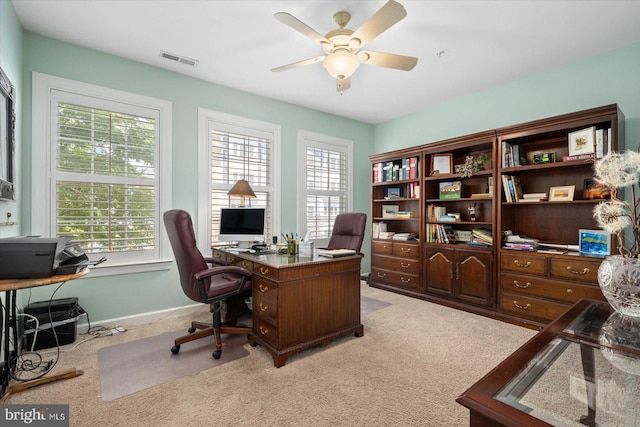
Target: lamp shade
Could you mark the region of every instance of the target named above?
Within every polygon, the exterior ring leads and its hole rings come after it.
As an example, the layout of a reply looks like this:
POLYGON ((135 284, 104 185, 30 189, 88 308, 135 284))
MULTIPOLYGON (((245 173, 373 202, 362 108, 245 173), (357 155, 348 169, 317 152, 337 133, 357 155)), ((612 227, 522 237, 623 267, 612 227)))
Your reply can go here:
POLYGON ((349 77, 356 71, 360 64, 358 56, 345 49, 337 49, 336 51, 326 56, 323 61, 323 65, 330 75, 337 79, 344 79, 349 77))
POLYGON ((231 197, 252 198, 256 198, 256 195, 247 181, 243 179, 237 181, 227 194, 227 196, 231 197))

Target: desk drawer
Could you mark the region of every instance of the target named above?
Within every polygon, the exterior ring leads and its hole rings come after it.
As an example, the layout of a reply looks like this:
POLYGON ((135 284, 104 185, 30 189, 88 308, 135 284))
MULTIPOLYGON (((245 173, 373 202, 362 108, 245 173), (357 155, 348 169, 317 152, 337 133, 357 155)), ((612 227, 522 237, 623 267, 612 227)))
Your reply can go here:
POLYGON ((372 264, 383 269, 390 270, 404 274, 419 275, 420 271, 420 264, 418 260, 403 258, 399 258, 376 255, 372 255, 372 264))
POLYGON ((276 280, 280 279, 279 278, 279 273, 278 269, 270 267, 266 265, 255 262, 253 265, 253 273, 259 275, 276 280))
POLYGON ((579 259, 569 259, 551 258, 551 277, 555 277, 575 281, 591 283, 597 284, 597 273, 601 262, 595 261, 590 261, 579 259))
POLYGON ((529 255, 520 252, 516 253, 507 253, 503 252, 501 255, 501 271, 509 271, 518 272, 523 274, 545 276, 546 274, 546 257, 541 257, 529 255))
POLYGON ((260 320, 266 321, 274 325, 277 324, 277 320, 278 308, 277 304, 278 300, 277 295, 277 289, 266 284, 258 282, 253 284, 252 301, 252 305, 254 320, 257 316, 260 320))
POLYGON ((501 291, 512 292, 532 297, 548 298, 567 303, 574 303, 583 298, 605 301, 604 297, 598 287, 563 281, 545 279, 534 276, 530 276, 507 274, 503 274, 501 278, 501 291))
POLYGON ((571 305, 534 298, 521 294, 501 292, 499 299, 499 310, 504 313, 509 313, 521 318, 528 318, 534 320, 539 319, 543 320, 547 323, 555 319, 566 311, 571 305))
POLYGON ((278 334, 277 327, 259 317, 253 317, 253 334, 257 337, 265 341, 276 349, 278 346, 278 334))
POLYGON ((248 270, 248 271, 252 271, 253 269, 253 262, 243 259, 233 255, 228 255, 227 260, 228 264, 240 266, 248 270))

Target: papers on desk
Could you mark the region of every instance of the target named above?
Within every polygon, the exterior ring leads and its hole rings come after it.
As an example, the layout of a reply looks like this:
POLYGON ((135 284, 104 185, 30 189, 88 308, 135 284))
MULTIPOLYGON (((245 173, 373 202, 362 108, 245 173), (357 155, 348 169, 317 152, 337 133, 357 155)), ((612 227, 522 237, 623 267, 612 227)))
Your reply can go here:
POLYGON ((353 255, 357 254, 355 250, 347 249, 335 249, 333 250, 319 250, 318 253, 319 256, 327 257, 332 258, 347 256, 353 255))

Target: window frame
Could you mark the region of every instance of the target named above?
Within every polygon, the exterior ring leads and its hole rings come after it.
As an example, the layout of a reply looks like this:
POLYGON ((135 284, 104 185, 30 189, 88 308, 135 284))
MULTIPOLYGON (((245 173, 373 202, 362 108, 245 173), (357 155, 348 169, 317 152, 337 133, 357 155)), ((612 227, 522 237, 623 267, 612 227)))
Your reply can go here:
MULTIPOLYGON (((298 148, 297 175, 301 178, 298 182, 298 225, 301 235, 306 235, 307 231, 306 199, 309 192, 307 189, 307 179, 306 152, 308 147, 316 147, 322 149, 345 152, 347 156, 345 164, 347 169, 345 176, 347 181, 345 187, 345 208, 347 213, 353 211, 353 172, 354 168, 353 159, 353 141, 303 130, 298 130, 298 148)), ((312 239, 317 247, 327 246, 329 238, 323 239, 312 239)))
MULTIPOLYGON (((280 168, 281 126, 270 123, 239 116, 206 109, 198 108, 198 195, 197 246, 203 255, 208 256, 212 255, 211 226, 211 200, 210 196, 213 189, 211 178, 211 144, 209 138, 209 125, 213 126, 217 130, 256 136, 269 134, 272 141, 270 165, 271 175, 270 207, 271 213, 271 229, 274 235, 280 235, 280 168)), ((230 190, 233 183, 228 186, 230 190)))
POLYGON ((172 194, 171 180, 172 174, 171 154, 172 138, 172 102, 95 85, 34 72, 32 79, 33 90, 32 97, 32 204, 31 235, 54 236, 55 230, 51 218, 55 218, 56 210, 54 192, 56 185, 54 181, 55 171, 55 147, 52 140, 55 124, 52 120, 54 91, 66 92, 73 96, 95 98, 97 103, 115 103, 125 106, 134 106, 145 109, 153 110, 157 113, 158 159, 155 182, 157 191, 156 216, 156 246, 153 256, 146 253, 136 256, 136 251, 125 252, 127 256, 120 257, 118 253, 114 253, 110 262, 109 253, 105 255, 108 261, 92 268, 92 277, 170 269, 172 259, 172 254, 162 219, 162 213, 171 208, 172 194))

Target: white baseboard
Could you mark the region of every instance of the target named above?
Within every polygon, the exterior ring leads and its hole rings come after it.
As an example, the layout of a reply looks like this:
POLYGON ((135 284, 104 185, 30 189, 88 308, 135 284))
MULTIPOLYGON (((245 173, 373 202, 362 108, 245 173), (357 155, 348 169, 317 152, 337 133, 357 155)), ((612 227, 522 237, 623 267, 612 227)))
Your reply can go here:
MULTIPOLYGON (((108 319, 96 322, 91 322, 91 328, 99 326, 107 328, 118 326, 129 326, 153 322, 161 319, 177 317, 188 315, 205 310, 208 310, 208 306, 203 304, 196 304, 156 311, 127 316, 118 318, 108 319)), ((78 333, 86 333, 89 326, 85 315, 79 321, 77 327, 78 333), (79 323, 83 321, 85 323, 79 323)))

